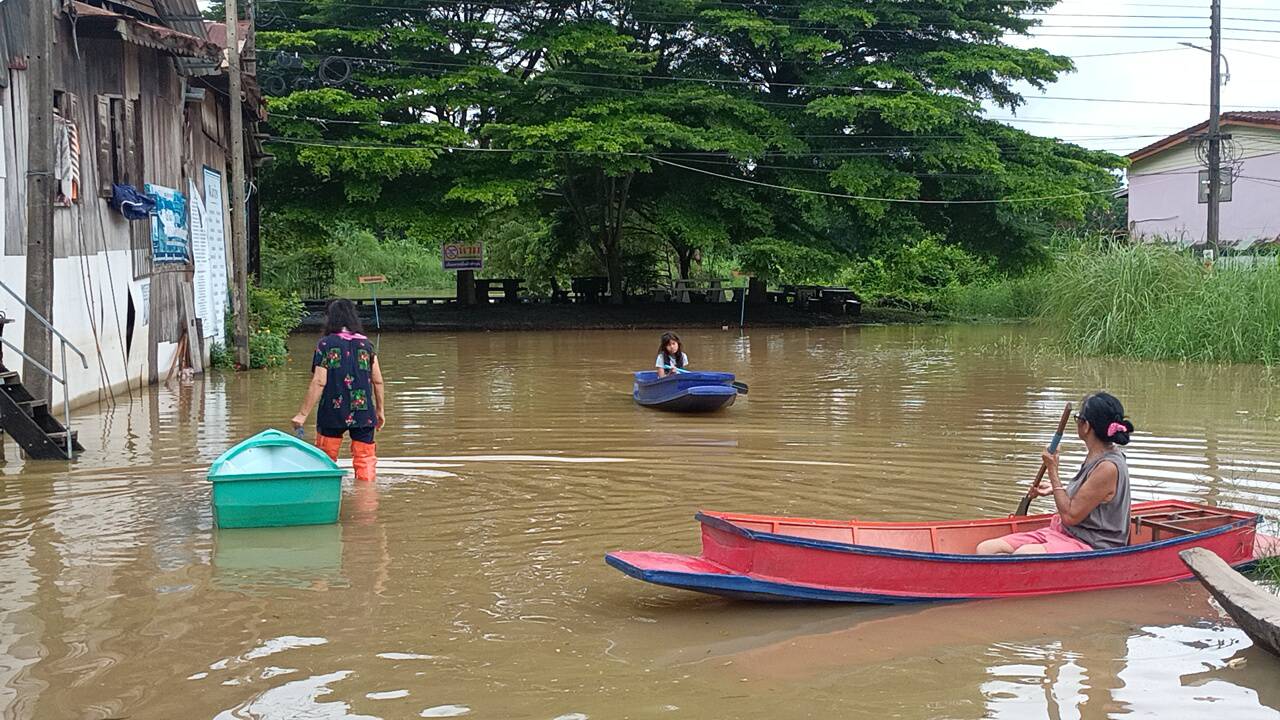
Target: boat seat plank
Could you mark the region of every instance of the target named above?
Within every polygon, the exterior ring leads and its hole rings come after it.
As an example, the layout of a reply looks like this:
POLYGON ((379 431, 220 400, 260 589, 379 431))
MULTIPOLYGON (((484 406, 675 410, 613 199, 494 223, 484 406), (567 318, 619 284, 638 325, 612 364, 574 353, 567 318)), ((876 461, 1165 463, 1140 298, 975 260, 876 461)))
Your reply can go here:
POLYGON ((1177 524, 1143 518, 1135 518, 1135 527, 1148 526, 1152 531, 1152 541, 1160 540, 1160 531, 1164 531, 1175 535, 1188 535, 1198 531, 1182 527, 1177 524))

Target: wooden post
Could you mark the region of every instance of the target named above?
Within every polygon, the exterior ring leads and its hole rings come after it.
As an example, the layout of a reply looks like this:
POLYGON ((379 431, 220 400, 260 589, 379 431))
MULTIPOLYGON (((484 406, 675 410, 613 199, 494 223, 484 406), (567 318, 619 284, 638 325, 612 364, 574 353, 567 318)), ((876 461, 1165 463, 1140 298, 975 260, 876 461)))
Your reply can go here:
POLYGON ((231 217, 233 248, 233 277, 232 300, 235 327, 233 333, 238 365, 245 370, 250 366, 247 278, 248 270, 246 200, 246 174, 244 156, 244 136, 239 44, 239 17, 237 0, 226 0, 225 7, 230 114, 231 170, 229 183, 231 191, 231 217))
POLYGON ((457 304, 462 305, 473 305, 477 304, 477 300, 475 282, 475 272, 472 270, 460 270, 456 272, 457 295, 456 293, 457 304))
MULTIPOLYGON (((28 21, 29 42, 26 53, 28 88, 28 162, 26 170, 27 216, 26 259, 26 302, 44 318, 52 323, 54 241, 53 222, 53 204, 55 187, 54 160, 53 78, 55 58, 53 52, 54 17, 52 3, 47 0, 31 0, 28 21)), ((53 368, 51 332, 42 324, 28 317, 24 324, 24 352, 46 367, 53 368)), ((28 360, 24 365, 23 382, 35 397, 51 401, 51 379, 28 360)))

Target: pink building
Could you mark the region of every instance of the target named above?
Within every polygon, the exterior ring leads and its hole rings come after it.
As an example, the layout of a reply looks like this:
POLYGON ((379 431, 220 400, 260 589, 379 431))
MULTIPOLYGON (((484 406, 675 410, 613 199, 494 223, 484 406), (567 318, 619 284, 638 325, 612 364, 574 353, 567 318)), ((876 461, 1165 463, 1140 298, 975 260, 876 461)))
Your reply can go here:
MULTIPOLYGON (((1133 237, 1155 240, 1162 238, 1184 245, 1197 245, 1205 242, 1208 190, 1207 171, 1197 157, 1198 136, 1208 131, 1206 122, 1172 135, 1129 155, 1128 226, 1133 237)), ((1242 249, 1260 242, 1280 242, 1280 111, 1228 112, 1221 116, 1222 131, 1232 136, 1226 144, 1223 163, 1230 171, 1224 175, 1220 222, 1220 243, 1242 249)))

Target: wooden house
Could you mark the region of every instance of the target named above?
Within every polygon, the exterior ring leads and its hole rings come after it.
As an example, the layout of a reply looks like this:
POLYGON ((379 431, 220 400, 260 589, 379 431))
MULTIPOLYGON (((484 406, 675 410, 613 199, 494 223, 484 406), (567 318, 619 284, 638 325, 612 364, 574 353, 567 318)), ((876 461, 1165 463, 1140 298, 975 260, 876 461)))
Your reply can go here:
MULTIPOLYGON (((13 320, 3 337, 21 347, 24 322, 32 321, 15 297, 26 293, 26 186, 29 110, 29 65, 38 51, 28 43, 28 16, 50 10, 54 15, 55 178, 53 304, 51 323, 88 357, 87 370, 75 361, 67 374, 73 405, 131 392, 141 385, 164 380, 173 370, 189 365, 198 371, 207 364, 210 348, 223 340, 231 265, 230 119, 224 26, 203 20, 196 0, 0 0, 0 247, 0 284, 0 311, 13 320)), ((243 76, 247 166, 251 178, 263 155, 253 133, 265 110, 253 76, 246 72, 243 76)), ((242 49, 252 57, 252 29, 242 22, 242 49)))

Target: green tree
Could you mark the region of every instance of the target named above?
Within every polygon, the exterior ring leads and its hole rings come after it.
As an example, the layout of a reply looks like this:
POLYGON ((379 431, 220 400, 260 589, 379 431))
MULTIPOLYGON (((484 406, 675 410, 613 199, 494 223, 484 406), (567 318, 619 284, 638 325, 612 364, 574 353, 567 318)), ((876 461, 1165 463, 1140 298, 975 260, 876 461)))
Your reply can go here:
POLYGON ((483 234, 500 222, 506 239, 526 236, 510 227, 511 218, 526 218, 547 262, 560 265, 572 246, 584 247, 610 279, 613 298, 622 301, 627 262, 655 240, 670 247, 684 276, 697 249, 735 250, 744 267, 776 278, 832 275, 850 257, 887 257, 905 242, 932 235, 1006 268, 1036 261, 1053 229, 1098 215, 1121 159, 1025 133, 982 117, 983 101, 1012 110, 1022 105, 1014 83, 1043 87, 1071 68, 1069 59, 1006 44, 1002 39, 1036 24, 1028 15, 1052 7, 1054 0, 798 0, 730 3, 719 0, 612 0, 503 4, 412 0, 350 4, 326 0, 267 1, 259 5, 264 86, 277 91, 270 104, 278 161, 263 187, 271 230, 281 243, 312 241, 341 214, 387 237, 408 237, 424 243, 483 234))

